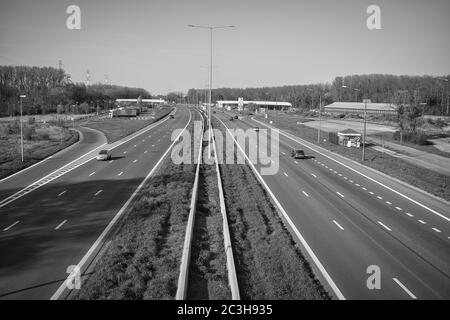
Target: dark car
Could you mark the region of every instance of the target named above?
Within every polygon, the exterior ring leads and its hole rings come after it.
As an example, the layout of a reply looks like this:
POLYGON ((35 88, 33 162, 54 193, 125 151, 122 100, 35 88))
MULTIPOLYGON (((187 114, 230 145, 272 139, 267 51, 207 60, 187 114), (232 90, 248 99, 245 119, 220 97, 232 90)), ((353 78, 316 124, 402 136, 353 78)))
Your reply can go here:
POLYGON ((235 119, 232 117, 231 116, 230 121, 233 121, 235 119))
POLYGON ((234 119, 238 119, 238 116, 236 115, 235 114, 234 119))
POLYGON ((170 118, 173 119, 174 119, 174 115, 170 115, 170 118))
POLYGON ((292 150, 291 151, 291 157, 295 158, 296 159, 305 159, 306 157, 304 151, 299 149, 294 149, 292 150))

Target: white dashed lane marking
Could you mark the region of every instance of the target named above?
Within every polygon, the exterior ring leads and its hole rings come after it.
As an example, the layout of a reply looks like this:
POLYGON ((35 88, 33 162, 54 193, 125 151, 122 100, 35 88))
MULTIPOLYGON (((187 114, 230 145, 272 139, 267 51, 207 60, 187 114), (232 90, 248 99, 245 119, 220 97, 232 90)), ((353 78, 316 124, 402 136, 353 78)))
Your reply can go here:
POLYGON ((343 198, 344 198, 344 195, 339 192, 336 192, 337 194, 343 198))
POLYGON ((341 230, 345 230, 344 229, 337 221, 333 220, 333 221, 341 230))
POLYGON ((67 220, 63 220, 65 221, 62 221, 59 225, 55 227, 55 230, 57 230, 63 225, 67 222, 67 220))
POLYGON ((121 172, 117 175, 120 176, 124 173, 122 172, 121 172))
POLYGON ((422 220, 417 220, 422 224, 426 224, 426 222, 422 220))
POLYGON ((387 226, 381 222, 379 221, 377 221, 378 223, 379 224, 383 227, 389 231, 392 231, 392 229, 391 229, 387 226))
POLYGON ((95 196, 99 195, 103 190, 100 190, 98 191, 93 195, 95 196))
POLYGON ((284 174, 287 178, 288 176, 288 175, 285 171, 284 174))
POLYGON ((3 231, 8 231, 9 230, 19 223, 21 221, 17 221, 15 222, 11 225, 3 229, 3 231))
POLYGON ((407 294, 413 299, 417 299, 417 297, 396 278, 393 278, 393 279, 407 294))
POLYGON ((432 230, 434 230, 436 232, 441 233, 441 230, 440 230, 436 228, 432 228, 432 230))
POLYGON ((67 190, 65 190, 63 191, 57 195, 59 197, 63 195, 65 193, 66 193, 67 190))
POLYGON ((316 178, 318 177, 314 174, 310 174, 315 178, 316 178))
POLYGON ((91 176, 95 174, 95 172, 92 172, 92 173, 88 175, 91 176))
POLYGON ((301 192, 307 197, 309 197, 309 194, 304 191, 301 192))

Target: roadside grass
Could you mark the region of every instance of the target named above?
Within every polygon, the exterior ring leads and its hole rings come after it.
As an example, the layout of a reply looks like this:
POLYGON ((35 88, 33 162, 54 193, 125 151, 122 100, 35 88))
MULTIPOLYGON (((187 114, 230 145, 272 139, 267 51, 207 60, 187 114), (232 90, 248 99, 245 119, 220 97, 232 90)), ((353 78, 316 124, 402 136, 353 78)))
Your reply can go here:
MULTIPOLYGON (((370 148, 366 148, 366 162, 361 162, 361 149, 349 148, 333 144, 328 142, 328 133, 323 133, 321 137, 321 146, 331 151, 341 155, 396 178, 437 196, 450 201, 450 177, 436 172, 410 163, 370 148)), ((293 120, 288 117, 280 116, 278 120, 274 125, 282 129, 303 139, 316 144, 318 131, 316 129, 308 127, 304 125, 299 125, 293 120)))
MULTIPOLYGON (((330 299, 325 290, 315 276, 308 262, 304 257, 279 215, 270 198, 253 173, 249 165, 229 164, 220 164, 226 205, 240 292, 242 299, 302 299, 313 300, 330 299)), ((225 136, 224 128, 214 119, 213 124, 215 128, 219 128, 225 136)), ((227 152, 235 152, 231 150, 227 152)))
MULTIPOLYGON (((384 133, 379 133, 371 135, 368 135, 369 139, 372 135, 374 138, 381 139, 401 145, 402 145, 419 150, 420 151, 426 152, 437 155, 445 157, 450 158, 450 154, 449 152, 445 152, 435 147, 432 140, 428 140, 430 144, 424 145, 420 145, 409 142, 401 142, 393 138, 393 133, 389 132, 382 132, 384 133)), ((386 148, 391 149, 389 146, 385 146, 386 148)), ((398 152, 397 150, 392 149, 393 151, 397 151, 398 152)))
POLYGON ((79 140, 79 134, 75 131, 47 124, 37 123, 31 124, 24 124, 24 162, 21 161, 21 140, 20 133, 7 133, 7 127, 9 122, 3 119, 0 122, 0 179, 15 173, 40 161, 47 157, 52 155, 61 150, 66 148, 79 140))
POLYGON ((157 110, 154 114, 142 114, 141 117, 147 117, 152 116, 155 117, 147 120, 132 120, 128 118, 120 117, 109 118, 107 117, 92 119, 84 123, 80 123, 80 125, 94 129, 98 130, 104 133, 107 139, 108 143, 112 143, 125 137, 155 122, 159 120, 165 116, 174 109, 171 107, 163 107, 157 110))
POLYGON ((223 221, 220 209, 216 171, 214 165, 202 164, 200 169, 199 180, 198 200, 195 215, 192 245, 191 259, 189 273, 187 299, 198 300, 231 300, 231 292, 228 284, 227 263, 224 246, 223 231, 223 221))

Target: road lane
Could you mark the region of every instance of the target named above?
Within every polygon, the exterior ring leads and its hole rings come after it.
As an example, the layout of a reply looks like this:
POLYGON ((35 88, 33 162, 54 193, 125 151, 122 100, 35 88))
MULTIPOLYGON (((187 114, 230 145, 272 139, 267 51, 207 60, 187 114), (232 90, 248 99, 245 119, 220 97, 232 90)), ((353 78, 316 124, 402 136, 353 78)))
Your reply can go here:
POLYGON ((112 163, 93 160, 2 208, 0 216, 0 226, 7 225, 12 218, 22 222, 6 232, 0 233, 0 252, 2 256, 0 263, 0 294, 3 299, 29 298, 34 299, 48 299, 67 276, 66 270, 67 266, 77 264, 106 226, 167 149, 171 142, 170 138, 172 130, 185 127, 190 117, 189 110, 179 109, 175 118, 162 125, 151 130, 151 138, 139 136, 114 149, 112 163), (54 229, 64 220, 68 220, 56 230, 54 229), (135 163, 131 162, 135 159, 140 159, 135 163), (124 151, 128 151, 126 155, 122 155, 124 151), (96 173, 89 177, 92 172, 96 173))
MULTIPOLYGON (((323 163, 320 155, 315 155, 320 164, 310 160, 293 160, 288 156, 292 142, 280 136, 280 171, 276 176, 263 176, 266 182, 294 221, 327 269, 334 277, 340 288, 348 298, 411 298, 392 278, 403 279, 402 283, 407 283, 411 291, 416 293, 419 298, 449 298, 448 259, 448 245, 443 243, 436 253, 440 260, 439 268, 436 268, 437 263, 429 263, 408 246, 391 235, 379 222, 386 226, 387 222, 380 218, 380 212, 389 215, 399 215, 395 207, 388 211, 384 203, 380 203, 378 198, 370 199, 371 195, 365 193, 354 196, 354 190, 341 187, 347 184, 356 186, 361 177, 354 177, 347 173, 336 175, 331 165, 323 163), (367 279, 366 268, 372 264, 378 264, 382 268, 385 284, 382 290, 368 290, 365 284, 367 279), (375 202, 368 208, 361 205, 356 206, 349 199, 357 202, 375 202), (333 220, 338 220, 344 225, 345 231, 338 230, 333 220), (299 196, 299 190, 305 190, 310 197, 299 196), (368 218, 368 214, 379 219, 375 220, 368 218), (345 240, 342 235, 350 239, 345 240)), ((229 122, 224 116, 219 116, 231 127, 250 128, 254 126, 240 121, 229 122)), ((400 216, 398 223, 408 225, 400 216)), ((427 239, 434 236, 427 233, 427 239)), ((405 214, 404 218, 411 218, 405 214)))

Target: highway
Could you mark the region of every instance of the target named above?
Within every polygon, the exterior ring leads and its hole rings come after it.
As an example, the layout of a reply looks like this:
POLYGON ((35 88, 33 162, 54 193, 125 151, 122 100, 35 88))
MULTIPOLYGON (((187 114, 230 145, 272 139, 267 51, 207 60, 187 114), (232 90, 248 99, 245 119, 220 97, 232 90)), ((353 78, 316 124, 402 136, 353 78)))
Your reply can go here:
MULTIPOLYGON (((171 136, 174 129, 186 127, 191 119, 191 110, 177 107, 174 120, 167 117, 129 137, 110 145, 100 147, 107 149, 113 148, 111 161, 97 161, 92 158, 99 150, 84 156, 82 153, 103 144, 96 139, 88 149, 78 149, 80 158, 73 162, 68 160, 75 157, 69 151, 61 165, 72 163, 68 168, 54 171, 43 170, 40 177, 34 175, 28 179, 28 184, 49 174, 36 189, 21 192, 10 202, 0 202, 0 299, 50 299, 67 277, 67 266, 78 264, 144 179, 160 160, 172 143, 171 136)), ((17 190, 26 187, 22 177, 13 184, 15 177, 5 181, 13 186, 9 189, 2 188, 2 195, 17 194, 17 190)))
POLYGON ((101 132, 84 127, 77 127, 76 129, 80 134, 80 138, 78 142, 27 168, 0 180, 0 200, 4 199, 20 189, 48 174, 54 171, 55 169, 66 165, 80 156, 90 152, 99 148, 107 143, 106 139, 101 132))
MULTIPOLYGON (((296 229, 308 246, 310 251, 303 248, 303 253, 308 253, 311 264, 323 284, 339 299, 450 299, 450 207, 447 203, 404 184, 293 136, 279 133, 279 170, 275 175, 266 175, 261 177, 292 223, 291 227, 296 229), (379 267, 381 278, 381 289, 370 289, 366 286, 370 274, 366 271, 372 264, 379 267), (289 154, 292 148, 305 150, 310 159, 292 159, 289 154)), ((222 121, 229 128, 250 129, 254 127, 267 128, 265 124, 249 118, 231 121, 229 115, 217 111, 214 116, 222 121)), ((261 166, 255 163, 255 168, 259 171, 261 166)))

